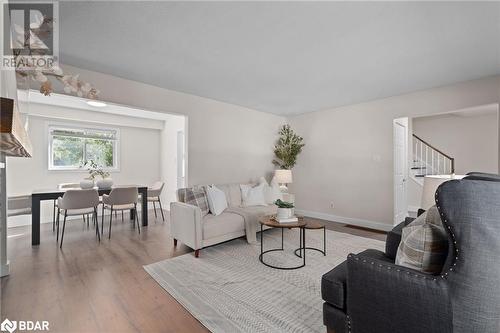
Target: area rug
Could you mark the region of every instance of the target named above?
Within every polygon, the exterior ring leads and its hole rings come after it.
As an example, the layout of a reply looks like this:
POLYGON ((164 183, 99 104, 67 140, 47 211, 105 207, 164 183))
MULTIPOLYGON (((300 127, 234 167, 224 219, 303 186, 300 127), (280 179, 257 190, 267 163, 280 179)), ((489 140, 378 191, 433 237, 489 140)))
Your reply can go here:
MULTIPOLYGON (((145 270, 168 292, 208 329, 213 332, 326 332, 322 322, 321 276, 346 259, 348 253, 357 253, 369 248, 383 250, 385 244, 380 241, 327 230, 327 256, 309 250, 306 255, 306 266, 296 270, 279 270, 267 267, 258 260, 260 244, 249 244, 243 239, 239 239, 203 249, 199 258, 195 258, 193 254, 188 254, 144 266, 145 270)), ((284 251, 271 252, 265 255, 265 260, 274 265, 299 265, 302 259, 295 256, 293 252, 299 245, 299 233, 297 229, 286 229, 284 233, 284 251)), ((264 232, 264 249, 281 247, 281 230, 271 229, 264 232)), ((323 247, 323 230, 306 230, 306 246, 323 247)))

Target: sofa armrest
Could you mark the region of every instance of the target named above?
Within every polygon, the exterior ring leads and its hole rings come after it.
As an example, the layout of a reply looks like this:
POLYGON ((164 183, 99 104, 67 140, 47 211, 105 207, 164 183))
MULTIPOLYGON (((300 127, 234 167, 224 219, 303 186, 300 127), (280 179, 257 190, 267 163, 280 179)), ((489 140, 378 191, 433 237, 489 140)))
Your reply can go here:
POLYGON ((441 277, 422 273, 418 271, 393 264, 381 251, 367 250, 357 255, 349 254, 347 261, 347 312, 349 316, 349 323, 353 332, 371 332, 375 333, 398 332, 416 333, 421 332, 452 332, 452 315, 446 280, 441 277))
POLYGON ((195 250, 201 249, 203 247, 202 228, 202 215, 199 207, 180 202, 172 202, 170 205, 170 211, 171 231, 172 237, 181 241, 181 242, 195 250))

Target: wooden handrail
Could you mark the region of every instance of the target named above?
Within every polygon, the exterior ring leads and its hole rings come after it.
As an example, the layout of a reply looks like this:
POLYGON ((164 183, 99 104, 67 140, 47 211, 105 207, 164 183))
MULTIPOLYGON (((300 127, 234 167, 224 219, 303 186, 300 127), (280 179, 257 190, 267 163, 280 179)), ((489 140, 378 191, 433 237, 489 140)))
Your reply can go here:
POLYGON ((447 158, 451 161, 451 173, 455 173, 455 159, 447 154, 438 149, 424 140, 417 136, 418 135, 413 134, 413 137, 437 152, 447 158))

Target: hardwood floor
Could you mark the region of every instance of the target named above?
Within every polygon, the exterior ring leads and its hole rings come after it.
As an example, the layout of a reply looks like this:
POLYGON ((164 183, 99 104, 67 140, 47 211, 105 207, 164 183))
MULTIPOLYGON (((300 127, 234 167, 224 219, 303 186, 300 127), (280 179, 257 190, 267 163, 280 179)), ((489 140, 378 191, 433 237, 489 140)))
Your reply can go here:
MULTIPOLYGON (((181 244, 174 248, 173 239, 169 236, 168 223, 163 223, 160 218, 156 221, 151 210, 149 226, 142 228, 140 236, 126 215, 123 224, 120 217, 113 222, 112 237, 108 241, 106 228, 100 245, 92 228, 88 229, 81 219, 67 222, 63 248, 59 249, 51 224, 41 224, 41 244, 35 248, 31 246, 31 227, 9 228, 8 251, 12 274, 1 279, 1 317, 13 320, 49 320, 51 332, 208 332, 205 328, 151 278, 141 266, 190 252, 189 248, 181 244)), ((365 229, 355 228, 327 222, 328 229, 384 240, 385 234, 365 229)))

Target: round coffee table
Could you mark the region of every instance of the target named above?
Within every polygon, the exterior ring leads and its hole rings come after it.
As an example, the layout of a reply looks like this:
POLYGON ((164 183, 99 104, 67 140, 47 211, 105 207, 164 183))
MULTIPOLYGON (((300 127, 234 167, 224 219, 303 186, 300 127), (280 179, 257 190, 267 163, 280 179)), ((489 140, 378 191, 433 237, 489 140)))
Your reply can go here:
MULTIPOLYGON (((323 229, 323 250, 317 248, 311 247, 305 247, 305 246, 297 248, 294 252, 296 256, 301 257, 302 257, 302 251, 308 250, 312 250, 317 251, 321 253, 325 256, 326 256, 326 229, 325 225, 319 222, 314 220, 306 219, 305 221, 306 223, 304 227, 304 237, 305 235, 305 230, 316 230, 323 229)), ((302 245, 302 241, 301 239, 301 243, 302 245)), ((305 240, 304 243, 305 244, 305 240)))
POLYGON ((299 249, 305 248, 305 228, 306 222, 303 218, 299 218, 299 221, 295 223, 280 223, 274 220, 272 216, 265 216, 259 219, 261 229, 261 252, 259 256, 259 261, 265 265, 272 268, 276 269, 287 270, 291 270, 301 268, 305 266, 305 250, 303 256, 300 257, 304 260, 301 265, 293 266, 276 266, 269 264, 264 261, 264 254, 271 252, 284 250, 284 229, 286 228, 290 229, 295 228, 299 228, 300 240, 299 249), (272 228, 281 228, 281 248, 277 248, 271 249, 264 251, 263 244, 263 240, 264 236, 263 231, 263 226, 265 225, 272 228))

